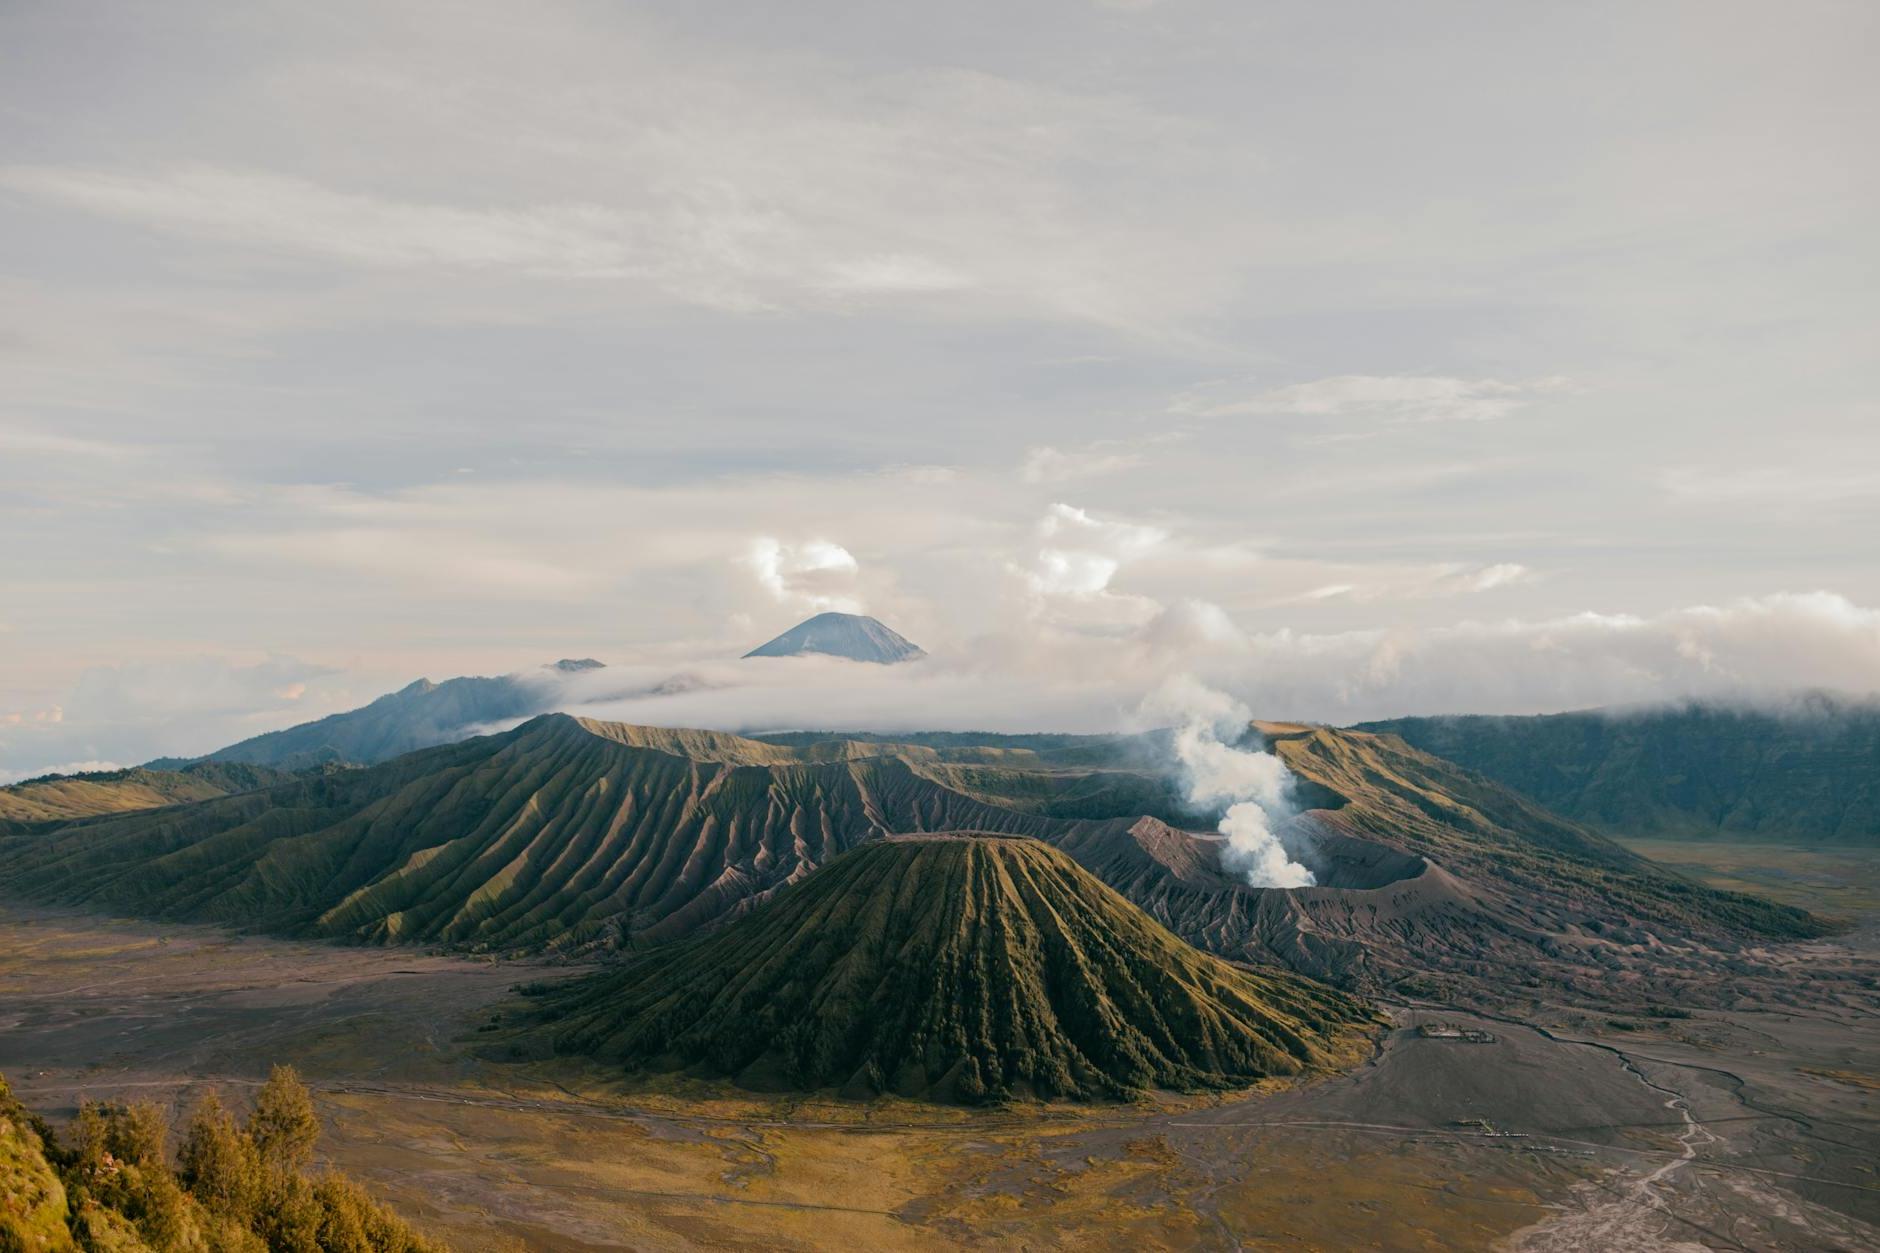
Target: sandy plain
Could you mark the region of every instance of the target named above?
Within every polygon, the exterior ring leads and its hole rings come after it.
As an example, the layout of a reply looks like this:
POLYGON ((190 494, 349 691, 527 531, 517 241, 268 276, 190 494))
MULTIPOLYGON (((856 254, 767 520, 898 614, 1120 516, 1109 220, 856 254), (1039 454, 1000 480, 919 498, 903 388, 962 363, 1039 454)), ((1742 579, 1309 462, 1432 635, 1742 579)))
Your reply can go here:
MULTIPOLYGON (((520 981, 570 977, 577 969, 297 942, 0 904, 0 1067, 28 1103, 61 1121, 82 1097, 158 1099, 180 1113, 210 1084, 236 1102, 278 1060, 301 1068, 327 1121, 321 1154, 462 1250, 935 1248, 1820 1249, 1880 1248, 1880 1020, 1846 1001, 1664 1017, 1538 1005, 1519 1022, 1429 1004, 1397 1004, 1372 1056, 1348 1074, 1278 1091, 1083 1109, 1027 1108, 974 1113, 905 1103, 773 1098, 681 1082, 636 1085, 579 1066, 486 1062, 475 1048, 520 981), (1490 1042, 1424 1034, 1425 1023, 1488 1033, 1490 1042)), ((1801 986, 1812 962, 1866 961, 1880 948, 1871 914, 1852 935, 1790 953, 1801 986)))

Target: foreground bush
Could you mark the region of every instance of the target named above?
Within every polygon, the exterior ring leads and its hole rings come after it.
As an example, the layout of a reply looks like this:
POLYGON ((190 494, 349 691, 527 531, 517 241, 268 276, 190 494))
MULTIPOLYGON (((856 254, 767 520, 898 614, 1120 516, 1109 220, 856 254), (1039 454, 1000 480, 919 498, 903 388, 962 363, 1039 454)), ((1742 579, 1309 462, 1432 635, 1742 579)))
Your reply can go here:
POLYGON ((211 1089, 186 1123, 173 1166, 169 1156, 169 1128, 161 1109, 148 1102, 124 1106, 84 1102, 62 1145, 43 1121, 22 1108, 0 1077, 0 1253, 436 1253, 444 1247, 419 1235, 342 1174, 308 1171, 320 1127, 310 1096, 291 1068, 275 1067, 245 1123, 239 1123, 211 1089))

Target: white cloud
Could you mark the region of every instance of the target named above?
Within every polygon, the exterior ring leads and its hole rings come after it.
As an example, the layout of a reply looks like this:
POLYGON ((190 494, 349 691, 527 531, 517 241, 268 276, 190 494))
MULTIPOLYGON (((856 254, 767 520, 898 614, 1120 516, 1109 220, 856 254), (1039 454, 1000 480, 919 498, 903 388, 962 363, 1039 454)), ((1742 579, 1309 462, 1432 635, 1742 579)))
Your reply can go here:
POLYGON ((10 711, 0 715, 0 723, 16 726, 31 724, 58 724, 64 722, 64 710, 59 704, 43 708, 10 711))
POLYGON ((1320 417, 1350 417, 1386 422, 1489 421, 1502 418, 1531 403, 1536 397, 1566 387, 1564 378, 1547 378, 1523 382, 1507 382, 1491 378, 1473 379, 1445 376, 1403 376, 1345 375, 1278 387, 1244 400, 1222 402, 1186 397, 1177 401, 1176 410, 1205 417, 1252 415, 1320 417))
POLYGON ((119 768, 112 762, 142 762, 155 757, 196 755, 260 733, 361 705, 402 681, 379 676, 349 674, 340 668, 277 655, 254 661, 213 656, 195 656, 86 668, 58 705, 0 716, 0 777, 18 778, 81 769, 119 768))
POLYGON ((1527 581, 1533 577, 1533 572, 1520 563, 1505 562, 1482 565, 1443 563, 1430 566, 1395 567, 1382 565, 1346 570, 1353 580, 1317 585, 1283 600, 1299 602, 1322 602, 1342 599, 1358 602, 1454 597, 1484 592, 1527 581))
MULTIPOLYGON (((1138 21, 1071 6, 1045 22, 993 22, 971 7, 918 6, 806 41, 800 22, 724 21, 707 6, 455 5, 448 22, 341 0, 237 24, 196 3, 165 7, 165 56, 128 5, 74 25, 43 5, 10 22, 0 112, 18 124, 0 229, 31 265, 0 281, 0 536, 1 613, 0 709, 47 709, 95 662, 268 648, 373 672, 515 667, 567 652, 659 658, 747 649, 799 612, 736 560, 756 536, 839 541, 858 564, 851 583, 809 592, 862 603, 925 646, 1044 666, 1091 651, 1079 687, 1190 651, 1280 655, 1359 694, 1390 672, 1467 617, 1542 624, 1577 606, 1655 613, 1781 586, 1831 586, 1856 604, 1880 604, 1880 574, 1859 519, 1880 453, 1872 327, 1870 135, 1876 85, 1843 5, 1739 13, 1696 44, 1673 22, 1563 10, 1540 56, 1520 23, 1351 23, 1323 6, 1169 5, 1138 21), (1084 527, 1039 534, 1040 493, 1167 534, 1142 552, 1084 527), (1180 411, 1272 414, 1180 424, 1195 436, 1149 457, 1143 431, 1187 387, 1180 411), (111 90, 70 93, 61 66, 111 65, 111 90), (1622 99, 1574 92, 1588 68, 1636 87, 1622 99)), ((1732 645, 1693 625, 1663 664, 1731 669, 1732 645)), ((1511 644, 1509 699, 1546 695, 1511 644)), ((43 760, 123 756, 106 742, 43 760)), ((1431 700, 1467 702, 1468 688, 1436 683, 1431 700)))
POLYGON ((925 293, 955 291, 973 285, 970 277, 932 259, 908 254, 886 254, 836 263, 827 284, 832 290, 861 293, 925 293))
POLYGON ((264 249, 278 249, 366 266, 500 268, 561 277, 617 278, 640 272, 647 263, 646 228, 629 215, 593 204, 555 203, 479 209, 399 201, 330 189, 304 179, 262 171, 188 167, 152 174, 131 174, 78 168, 17 166, 0 169, 0 185, 96 213, 126 219, 151 227, 264 249))
POLYGON ((82 760, 51 764, 26 772, 10 771, 0 767, 0 786, 16 783, 24 779, 48 775, 70 775, 84 773, 116 771, 126 768, 117 762, 98 760, 82 760))
POLYGON ((1491 565, 1463 574, 1461 578, 1464 587, 1471 591, 1484 591, 1518 582, 1530 577, 1531 572, 1522 564, 1505 562, 1491 565))
POLYGON ((812 540, 788 545, 773 537, 762 536, 752 541, 744 559, 760 585, 777 603, 806 612, 832 611, 861 612, 862 604, 855 594, 859 563, 847 549, 825 540, 812 540))
POLYGON ((600 571, 569 568, 541 554, 528 553, 494 536, 473 536, 460 531, 404 525, 388 518, 376 526, 331 527, 272 532, 233 532, 210 537, 205 543, 218 553, 271 566, 286 564, 328 569, 377 581, 458 591, 469 589, 570 600, 593 594, 604 582, 600 571))
MULTIPOLYGON (((1548 619, 1457 623, 1441 627, 1306 634, 1284 631, 1244 634, 1233 628, 1168 631, 1168 618, 1213 619, 1210 609, 1173 608, 1133 632, 1108 635, 1051 631, 983 638, 969 649, 937 652, 921 667, 863 672, 841 665, 766 667, 710 659, 687 668, 693 687, 594 706, 596 715, 647 723, 745 730, 797 728, 901 730, 950 729, 1109 731, 1139 727, 1143 701, 1172 679, 1190 675, 1267 718, 1348 722, 1415 712, 1535 712, 1693 698, 1779 702, 1802 687, 1880 694, 1880 613, 1827 593, 1781 594, 1641 616, 1583 613, 1548 619)), ((610 683, 654 687, 665 670, 611 670, 610 683)))
POLYGON ((21 427, 0 426, 0 451, 16 454, 36 454, 58 457, 121 459, 133 455, 135 450, 122 444, 63 435, 57 433, 21 427))
POLYGON ((383 116, 376 144, 412 143, 440 162, 501 150, 509 178, 468 180, 437 195, 414 194, 398 160, 380 177, 306 172, 196 159, 138 168, 98 164, 14 165, 0 169, 0 184, 27 198, 324 273, 336 267, 601 282, 727 313, 852 309, 856 303, 961 296, 956 315, 1040 316, 1146 329, 1216 301, 1226 288, 1202 241, 1143 228, 1141 213, 1115 201, 1158 194, 1125 162, 1091 159, 1092 139, 1123 143, 1155 164, 1188 169, 1198 155, 1180 139, 1193 125, 1120 100, 949 66, 881 78, 835 73, 796 57, 686 46, 647 21, 628 19, 605 35, 544 13, 524 37, 562 73, 538 80, 519 73, 518 51, 431 40, 398 76, 381 71, 382 47, 356 65, 296 66, 297 89, 338 113, 376 107, 383 116), (1115 183, 1117 196, 1066 197, 1072 177, 1115 183), (587 72, 579 93, 562 78, 587 72), (466 100, 466 77, 482 88, 466 100))
POLYGON ((1746 505, 1770 505, 1798 509, 1848 501, 1880 502, 1880 472, 1862 467, 1804 468, 1780 466, 1747 466, 1728 468, 1683 466, 1667 469, 1659 478, 1664 490, 1675 500, 1697 504, 1746 505))
POLYGON ((1056 484, 1078 479, 1104 476, 1140 466, 1142 459, 1140 454, 1116 449, 1114 445, 1093 445, 1083 449, 1066 451, 1050 446, 1039 446, 1029 450, 1020 469, 1020 477, 1024 482, 1034 484, 1056 484))
POLYGON ((1025 586, 1031 591, 1033 613, 1059 625, 1106 629, 1126 624, 1139 625, 1155 615, 1162 606, 1147 597, 1114 591, 1112 581, 1125 566, 1150 554, 1170 538, 1161 528, 1097 516, 1075 506, 1055 502, 1035 527, 1038 545, 1020 571, 1025 586))

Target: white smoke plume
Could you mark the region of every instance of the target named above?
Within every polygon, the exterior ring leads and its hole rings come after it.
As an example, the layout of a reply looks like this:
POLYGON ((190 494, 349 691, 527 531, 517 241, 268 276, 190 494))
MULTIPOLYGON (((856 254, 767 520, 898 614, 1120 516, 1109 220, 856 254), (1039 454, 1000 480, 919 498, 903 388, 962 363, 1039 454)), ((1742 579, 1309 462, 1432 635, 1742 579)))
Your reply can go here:
POLYGON ((1312 871, 1290 857, 1274 829, 1297 812, 1292 799, 1293 776, 1275 754, 1242 745, 1249 733, 1250 711, 1238 701, 1185 676, 1165 682, 1145 704, 1145 711, 1155 717, 1179 719, 1173 745, 1185 779, 1189 804, 1206 810, 1224 809, 1217 828, 1227 841, 1221 859, 1228 868, 1243 875, 1252 887, 1295 888, 1314 885, 1312 871))

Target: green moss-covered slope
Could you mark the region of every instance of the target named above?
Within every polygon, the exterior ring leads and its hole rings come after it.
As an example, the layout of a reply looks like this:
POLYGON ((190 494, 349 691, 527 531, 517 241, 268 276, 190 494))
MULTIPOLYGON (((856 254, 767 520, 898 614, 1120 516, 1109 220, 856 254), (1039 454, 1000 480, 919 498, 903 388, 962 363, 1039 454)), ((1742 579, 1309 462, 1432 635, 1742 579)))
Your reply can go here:
POLYGON ((1359 729, 1396 734, 1411 745, 1474 770, 1576 821, 1619 834, 1681 838, 1726 838, 1872 844, 1880 841, 1880 703, 1818 696, 1775 710, 1697 704, 1641 711, 1592 711, 1528 717, 1423 717, 1368 724, 1359 729))
POLYGON ((12 839, 0 837, 0 878, 12 893, 57 903, 101 906, 138 915, 250 925, 282 933, 382 942, 438 942, 514 950, 660 940, 685 934, 865 840, 892 833, 967 828, 1051 837, 1073 824, 987 802, 923 774, 926 764, 884 747, 830 745, 795 750, 715 733, 630 727, 549 714, 509 733, 413 753, 376 767, 296 779, 294 783, 183 807, 88 821, 12 839))
POLYGON ((1804 938, 1826 934, 1830 925, 1804 911, 1751 896, 1708 888, 1682 877, 1480 775, 1414 748, 1393 735, 1310 727, 1269 727, 1275 750, 1295 774, 1342 800, 1324 820, 1347 834, 1433 860, 1522 925, 1552 928, 1589 921, 1604 927, 1643 922, 1693 934, 1804 938))
POLYGON ((42 823, 189 803, 286 782, 292 777, 286 772, 269 767, 240 763, 199 762, 173 770, 138 768, 41 777, 0 788, 0 823, 42 823))
POLYGON ((1014 1095, 1090 1100, 1151 1088, 1221 1088, 1331 1065, 1348 1030, 1369 1020, 1359 1002, 1290 974, 1239 969, 1187 946, 1061 853, 1034 840, 980 836, 883 839, 839 857, 755 912, 697 943, 598 975, 553 995, 532 1034, 559 1051, 619 1062, 637 1070, 695 1069, 756 1084, 972 1101, 1014 1095))
POLYGON ((0 1077, 0 1249, 25 1253, 63 1253, 76 1248, 67 1223, 70 1208, 65 1186, 46 1151, 45 1128, 16 1101, 4 1079, 0 1077))

